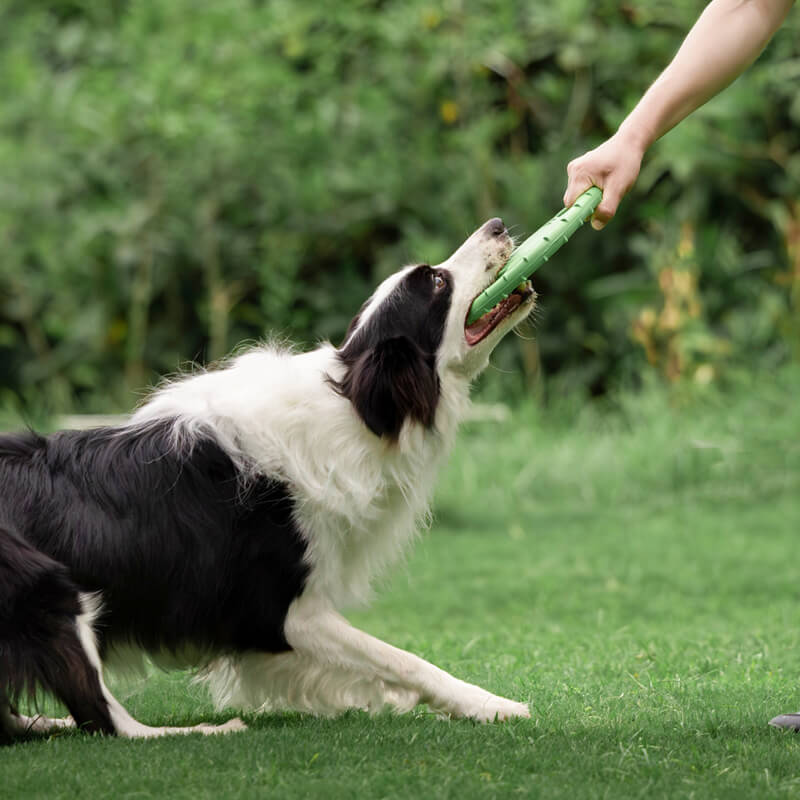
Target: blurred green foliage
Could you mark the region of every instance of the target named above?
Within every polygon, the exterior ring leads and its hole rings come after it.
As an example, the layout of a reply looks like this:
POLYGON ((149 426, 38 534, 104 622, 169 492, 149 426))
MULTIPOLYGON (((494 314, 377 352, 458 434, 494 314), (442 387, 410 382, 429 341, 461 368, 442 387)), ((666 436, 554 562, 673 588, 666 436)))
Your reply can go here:
MULTIPOLYGON (((555 3, 484 0, 352 0, 346 3, 299 0, 5 0, 0 15, 0 404, 91 410, 130 407, 130 391, 190 360, 213 361, 239 341, 276 333, 304 341, 337 337, 377 281, 406 261, 441 261, 484 219, 500 214, 519 236, 527 235, 560 208, 566 161, 608 137, 670 58, 703 5, 696 2, 565 0, 555 3)), ((543 373, 560 387, 596 392, 655 368, 671 380, 715 381, 734 366, 800 359, 800 41, 795 13, 756 65, 732 87, 653 147, 637 186, 605 233, 582 232, 535 281, 542 301, 536 336, 508 340, 493 361, 513 373, 487 394, 540 388, 543 373)))

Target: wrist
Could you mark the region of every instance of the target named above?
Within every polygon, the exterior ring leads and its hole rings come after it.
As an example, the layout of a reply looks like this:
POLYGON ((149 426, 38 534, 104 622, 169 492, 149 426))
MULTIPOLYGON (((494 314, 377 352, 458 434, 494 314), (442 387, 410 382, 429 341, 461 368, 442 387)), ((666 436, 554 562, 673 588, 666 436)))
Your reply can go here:
POLYGON ((656 138, 649 129, 632 121, 628 117, 620 126, 614 136, 617 141, 624 146, 626 150, 635 152, 641 160, 644 154, 656 138))

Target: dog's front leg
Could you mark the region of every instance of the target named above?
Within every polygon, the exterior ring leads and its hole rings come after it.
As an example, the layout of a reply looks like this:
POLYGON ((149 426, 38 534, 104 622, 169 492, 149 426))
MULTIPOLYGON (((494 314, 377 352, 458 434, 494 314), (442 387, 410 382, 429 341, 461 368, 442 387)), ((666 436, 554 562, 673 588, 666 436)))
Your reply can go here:
POLYGON ((527 705, 493 695, 477 686, 461 681, 419 657, 390 645, 353 627, 339 614, 312 598, 301 597, 293 603, 286 617, 285 634, 287 641, 294 650, 319 662, 346 669, 369 678, 377 678, 389 685, 399 686, 407 692, 416 693, 420 702, 425 702, 435 709, 455 717, 469 717, 483 722, 530 716, 527 705))

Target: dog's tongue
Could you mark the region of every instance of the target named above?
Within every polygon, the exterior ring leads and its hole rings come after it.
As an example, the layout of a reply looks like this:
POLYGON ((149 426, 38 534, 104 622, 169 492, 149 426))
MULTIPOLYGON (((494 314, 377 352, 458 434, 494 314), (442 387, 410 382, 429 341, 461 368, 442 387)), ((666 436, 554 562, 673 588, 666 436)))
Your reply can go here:
POLYGON ((494 312, 494 308, 470 325, 466 326, 465 331, 467 341, 471 344, 480 340, 488 331, 491 325, 494 312))
POLYGON ((511 294, 483 315, 473 323, 465 327, 465 335, 468 343, 472 345, 478 342, 490 333, 499 322, 520 305, 523 298, 517 294, 511 294))

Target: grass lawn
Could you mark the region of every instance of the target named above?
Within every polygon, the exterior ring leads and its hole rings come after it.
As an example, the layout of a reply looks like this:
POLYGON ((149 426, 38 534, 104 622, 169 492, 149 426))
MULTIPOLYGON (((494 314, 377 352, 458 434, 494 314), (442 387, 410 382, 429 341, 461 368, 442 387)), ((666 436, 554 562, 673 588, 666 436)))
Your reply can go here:
MULTIPOLYGON (((531 703, 533 719, 497 725, 438 720, 421 708, 404 718, 351 713, 331 721, 296 715, 244 716, 251 728, 240 735, 129 742, 66 732, 0 749, 1 797, 398 797, 781 797, 800 793, 800 737, 768 728, 770 717, 800 706, 800 374, 782 371, 727 396, 710 395, 680 406, 652 392, 621 400, 612 412, 518 409, 510 422, 468 425, 438 489, 435 523, 368 610, 349 615, 357 625, 495 692, 531 703)), ((182 724, 230 717, 213 713, 205 694, 182 673, 158 674, 148 683, 115 684, 133 714, 150 724, 182 724)))

